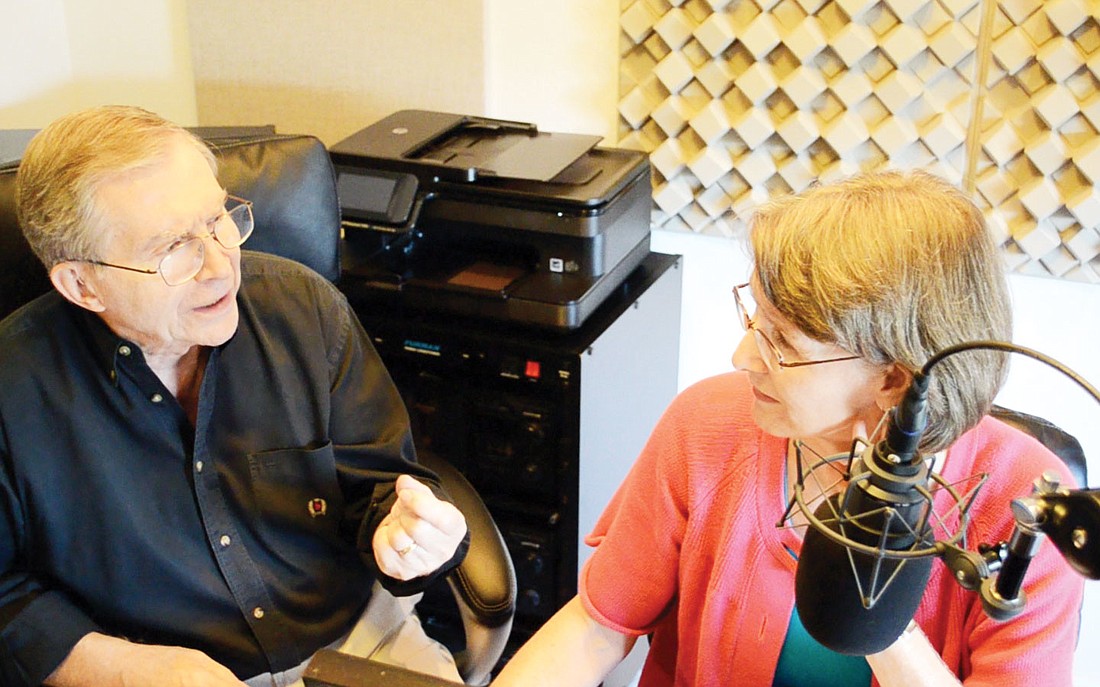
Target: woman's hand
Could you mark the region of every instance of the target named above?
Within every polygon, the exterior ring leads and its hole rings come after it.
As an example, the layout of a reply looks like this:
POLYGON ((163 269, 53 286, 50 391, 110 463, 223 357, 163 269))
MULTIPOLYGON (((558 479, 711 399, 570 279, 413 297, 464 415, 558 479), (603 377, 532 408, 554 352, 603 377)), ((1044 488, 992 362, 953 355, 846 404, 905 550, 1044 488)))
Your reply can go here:
POLYGON ((916 623, 911 621, 909 626, 895 642, 881 652, 865 657, 881 687, 961 687, 961 682, 947 667, 940 656, 921 629, 916 623))

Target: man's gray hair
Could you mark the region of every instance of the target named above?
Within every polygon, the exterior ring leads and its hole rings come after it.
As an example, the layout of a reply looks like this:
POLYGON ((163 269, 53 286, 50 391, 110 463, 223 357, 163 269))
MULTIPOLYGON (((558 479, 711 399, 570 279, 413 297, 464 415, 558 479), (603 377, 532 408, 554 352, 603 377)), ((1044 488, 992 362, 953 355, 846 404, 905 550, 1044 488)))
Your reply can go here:
POLYGON ((67 259, 103 259, 103 236, 109 221, 106 210, 97 203, 96 192, 101 183, 123 173, 152 165, 164 154, 170 141, 179 136, 191 141, 204 156, 216 175, 216 160, 208 147, 200 139, 181 127, 147 110, 129 106, 102 106, 73 113, 56 120, 33 137, 26 150, 17 173, 15 193, 18 220, 31 247, 48 270, 67 259))

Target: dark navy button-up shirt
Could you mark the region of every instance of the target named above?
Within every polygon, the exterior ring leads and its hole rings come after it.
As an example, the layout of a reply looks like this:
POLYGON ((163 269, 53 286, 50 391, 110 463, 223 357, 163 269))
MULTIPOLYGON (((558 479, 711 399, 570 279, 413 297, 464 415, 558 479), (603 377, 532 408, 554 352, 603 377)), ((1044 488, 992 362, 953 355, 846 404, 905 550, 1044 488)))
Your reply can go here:
POLYGON ((406 584, 381 576, 374 563, 370 540, 394 500, 393 481, 404 472, 432 482, 434 475, 415 463, 407 414, 394 385, 345 299, 329 282, 293 262, 248 251, 243 255, 239 329, 227 343, 211 351, 201 388, 195 426, 146 363, 139 346, 116 336, 96 315, 72 305, 51 292, 0 322, 0 683, 36 685, 56 668, 82 636, 93 630, 139 642, 185 646, 201 650, 243 677, 291 668, 348 631, 366 603, 375 578, 396 593, 413 593, 462 559, 464 545, 438 574, 406 584))

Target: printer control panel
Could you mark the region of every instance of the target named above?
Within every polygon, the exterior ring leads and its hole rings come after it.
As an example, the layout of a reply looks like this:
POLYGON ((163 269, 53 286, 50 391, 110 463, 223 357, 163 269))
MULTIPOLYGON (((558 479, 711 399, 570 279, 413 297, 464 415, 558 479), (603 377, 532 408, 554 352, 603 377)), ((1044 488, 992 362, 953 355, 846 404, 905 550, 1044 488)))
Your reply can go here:
POLYGON ((339 168, 337 172, 337 188, 344 224, 369 228, 379 224, 386 227, 399 228, 409 222, 418 187, 417 178, 412 174, 365 168, 339 168))

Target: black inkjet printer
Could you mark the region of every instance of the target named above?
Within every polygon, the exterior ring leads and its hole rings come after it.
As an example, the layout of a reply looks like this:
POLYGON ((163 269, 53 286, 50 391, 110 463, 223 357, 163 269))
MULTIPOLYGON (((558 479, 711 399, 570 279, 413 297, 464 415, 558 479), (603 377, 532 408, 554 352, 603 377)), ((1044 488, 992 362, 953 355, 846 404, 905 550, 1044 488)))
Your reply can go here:
POLYGON ((402 306, 513 322, 560 330, 575 329, 649 254, 651 193, 650 166, 644 152, 598 147, 598 136, 541 132, 533 124, 419 110, 405 110, 394 113, 332 146, 344 235, 343 288, 359 300, 400 301, 402 306))

